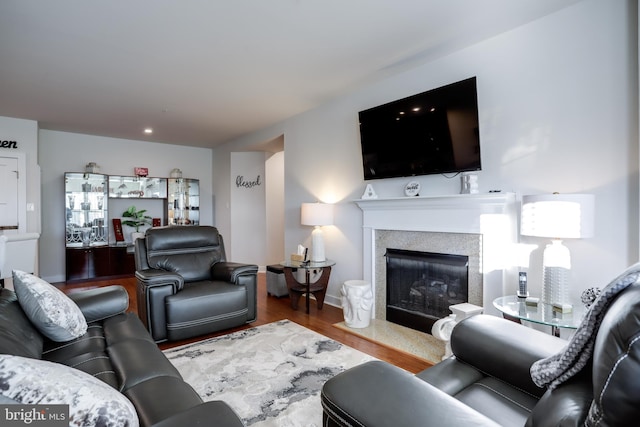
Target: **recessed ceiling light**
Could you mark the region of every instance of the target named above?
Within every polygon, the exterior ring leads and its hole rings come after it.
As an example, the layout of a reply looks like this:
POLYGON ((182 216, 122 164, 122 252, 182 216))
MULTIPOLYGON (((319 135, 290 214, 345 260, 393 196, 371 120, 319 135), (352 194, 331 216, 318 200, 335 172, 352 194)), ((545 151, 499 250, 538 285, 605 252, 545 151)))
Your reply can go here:
POLYGON ((145 128, 144 131, 145 134, 151 134, 153 133, 153 129, 151 128, 145 128))

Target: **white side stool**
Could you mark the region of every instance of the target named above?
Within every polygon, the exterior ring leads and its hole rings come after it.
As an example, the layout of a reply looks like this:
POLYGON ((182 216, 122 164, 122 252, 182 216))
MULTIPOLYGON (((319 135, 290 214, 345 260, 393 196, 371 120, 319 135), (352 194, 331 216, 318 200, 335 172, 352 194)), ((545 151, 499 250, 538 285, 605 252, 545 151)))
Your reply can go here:
POLYGON ((462 303, 449 306, 449 308, 453 313, 447 317, 437 320, 432 327, 432 335, 438 339, 445 342, 445 353, 441 360, 443 360, 451 356, 452 352, 450 342, 451 334, 455 324, 464 319, 483 312, 483 307, 468 303, 462 303))
POLYGON ((351 328, 365 328, 369 326, 373 304, 373 295, 370 282, 362 280, 346 280, 341 290, 342 296, 342 305, 346 325, 351 328))

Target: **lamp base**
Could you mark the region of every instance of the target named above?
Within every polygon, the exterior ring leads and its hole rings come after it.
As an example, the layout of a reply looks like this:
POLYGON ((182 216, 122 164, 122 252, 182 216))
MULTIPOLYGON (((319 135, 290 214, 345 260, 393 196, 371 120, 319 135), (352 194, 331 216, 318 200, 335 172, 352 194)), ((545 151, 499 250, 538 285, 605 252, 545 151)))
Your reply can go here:
POLYGON ((326 260, 324 247, 323 234, 320 226, 316 226, 312 233, 311 262, 323 262, 326 260))
POLYGON ((549 304, 569 304, 569 295, 570 270, 571 266, 569 249, 563 245, 561 240, 553 240, 552 243, 546 246, 543 256, 543 280, 542 301, 549 304))

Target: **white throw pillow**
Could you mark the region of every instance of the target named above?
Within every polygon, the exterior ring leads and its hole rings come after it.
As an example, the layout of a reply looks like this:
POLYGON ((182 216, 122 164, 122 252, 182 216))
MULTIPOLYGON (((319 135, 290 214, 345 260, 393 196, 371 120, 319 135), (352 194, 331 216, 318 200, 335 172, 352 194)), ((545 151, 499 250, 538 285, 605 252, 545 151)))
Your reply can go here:
POLYGON ((64 342, 72 340, 85 334, 87 330, 87 322, 79 307, 67 296, 61 291, 47 282, 33 275, 17 270, 13 270, 13 285, 20 305, 27 316, 37 329, 51 340, 58 342, 64 342))
POLYGON ((57 363, 11 355, 0 355, 0 395, 28 405, 45 404, 69 404, 69 426, 106 426, 139 427, 139 420, 133 404, 123 395, 105 383, 82 371, 57 363))

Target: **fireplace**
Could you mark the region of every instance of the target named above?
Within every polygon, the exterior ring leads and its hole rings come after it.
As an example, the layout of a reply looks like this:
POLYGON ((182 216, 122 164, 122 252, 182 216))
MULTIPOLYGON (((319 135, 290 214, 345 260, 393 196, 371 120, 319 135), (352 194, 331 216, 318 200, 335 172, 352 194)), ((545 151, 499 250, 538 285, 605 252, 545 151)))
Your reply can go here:
POLYGON ((430 334, 432 327, 436 320, 446 317, 451 313, 448 306, 468 302, 468 274, 469 256, 388 248, 385 255, 386 261, 386 320, 398 324, 430 334))
POLYGON ((386 320, 386 250, 389 248, 469 256, 468 272, 469 276, 468 293, 468 303, 484 307, 484 313, 501 314, 491 306, 496 297, 517 291, 517 276, 510 277, 510 269, 506 268, 509 254, 517 237, 517 205, 514 193, 489 193, 442 196, 402 197, 356 200, 363 213, 363 279, 371 282, 374 292, 374 315, 376 319, 386 320))

